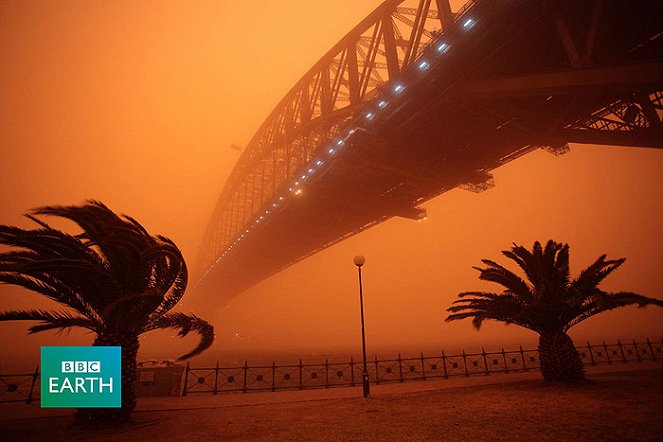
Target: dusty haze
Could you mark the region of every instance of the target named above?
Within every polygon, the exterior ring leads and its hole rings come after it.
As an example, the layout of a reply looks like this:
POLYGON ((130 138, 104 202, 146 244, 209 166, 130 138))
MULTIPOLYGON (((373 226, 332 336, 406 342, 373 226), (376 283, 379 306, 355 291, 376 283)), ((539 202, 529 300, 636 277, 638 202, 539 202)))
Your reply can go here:
MULTIPOLYGON (((3 1, 0 5, 0 119, 0 224, 30 225, 20 214, 44 204, 77 204, 88 198, 100 199, 116 211, 133 215, 153 233, 169 235, 180 247, 192 268, 204 229, 222 186, 240 154, 230 144, 246 145, 263 119, 306 70, 352 27, 381 3, 377 0, 236 2, 216 1, 72 1, 45 2, 3 1)), ((453 348, 495 347, 534 342, 533 332, 489 322, 477 333, 468 322, 444 323, 444 312, 459 291, 497 288, 478 281, 474 266, 484 257, 503 261, 498 253, 515 242, 529 246, 535 239, 569 242, 573 276, 604 252, 611 258, 627 257, 625 265, 604 283, 604 290, 626 290, 663 299, 661 218, 663 214, 663 151, 638 148, 572 145, 572 152, 559 158, 539 150, 495 171, 496 188, 479 195, 456 189, 426 204, 428 219, 421 223, 395 218, 299 263, 229 301, 215 302, 214 293, 194 293, 209 300, 209 309, 198 313, 216 325, 217 342, 199 361, 254 357, 282 359, 295 355, 346 355, 360 350, 356 268, 351 263, 355 253, 367 256, 364 272, 367 341, 371 353, 417 352, 453 348)), ((571 330, 577 341, 651 336, 659 339, 663 331, 663 309, 631 309, 603 314, 571 330)), ((27 323, 0 323, 2 367, 37 363, 39 345, 91 343, 91 336, 75 332, 59 338, 51 334, 26 336, 27 323)), ((142 340, 141 357, 175 357, 191 343, 158 331, 142 340)), ((11 286, 0 286, 1 310, 53 306, 39 296, 11 286)))

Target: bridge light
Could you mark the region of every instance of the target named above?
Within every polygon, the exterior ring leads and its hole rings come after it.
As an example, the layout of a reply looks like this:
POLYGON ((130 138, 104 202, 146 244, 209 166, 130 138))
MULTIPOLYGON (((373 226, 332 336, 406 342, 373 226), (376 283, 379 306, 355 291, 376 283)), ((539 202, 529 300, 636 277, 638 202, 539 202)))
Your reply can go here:
POLYGON ((394 92, 398 94, 402 92, 405 88, 406 87, 401 84, 397 84, 394 88, 394 92))
POLYGON ((351 129, 348 133, 348 137, 349 136, 353 135, 356 131, 356 128, 351 129))
POLYGON ((475 22, 472 18, 468 18, 463 24, 463 28, 468 29, 472 28, 474 26, 475 22))
POLYGON ((388 103, 385 101, 383 100, 379 102, 378 105, 379 108, 384 109, 387 105, 388 103))
POLYGON ((339 146, 340 146, 344 145, 344 141, 342 140, 338 140, 336 144, 339 146))
POLYGON ((430 63, 428 61, 424 60, 420 62, 418 66, 421 71, 422 69, 422 71, 426 70, 430 67, 430 63))
POLYGON ((437 48, 437 52, 440 53, 446 53, 449 49, 449 44, 445 43, 441 43, 437 48))
POLYGON ((279 198, 279 201, 283 201, 284 199, 283 195, 282 197, 281 195, 279 198))
POLYGON ((315 170, 311 168, 309 168, 308 171, 309 174, 311 174, 315 172, 315 170))
POLYGON ((295 195, 300 195, 302 193, 302 189, 298 189, 295 191, 295 195))
POLYGON ((268 210, 266 210, 265 213, 267 215, 271 212, 268 210))
POLYGON ((297 181, 293 183, 293 187, 295 187, 299 185, 300 184, 299 181, 297 181))
POLYGON ((302 175, 301 178, 303 180, 307 179, 307 175, 302 175))
POLYGON ((328 151, 329 154, 332 155, 336 152, 335 151, 333 148, 330 148, 328 151))
POLYGON ((373 120, 375 116, 372 112, 368 112, 366 115, 366 119, 371 120, 373 120))
POLYGON ((275 204, 274 202, 272 205, 273 208, 276 208, 277 206, 276 202, 275 204))
POLYGON ((322 165, 323 163, 323 161, 321 160, 317 160, 315 164, 318 166, 322 165))

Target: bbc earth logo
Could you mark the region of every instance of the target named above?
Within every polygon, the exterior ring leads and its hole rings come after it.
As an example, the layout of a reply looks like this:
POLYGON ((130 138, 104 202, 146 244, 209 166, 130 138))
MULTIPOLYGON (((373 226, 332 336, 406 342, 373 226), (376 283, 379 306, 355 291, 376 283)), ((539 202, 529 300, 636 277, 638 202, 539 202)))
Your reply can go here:
POLYGON ((41 347, 41 408, 121 408, 121 346, 96 346, 92 347, 76 346, 41 347))

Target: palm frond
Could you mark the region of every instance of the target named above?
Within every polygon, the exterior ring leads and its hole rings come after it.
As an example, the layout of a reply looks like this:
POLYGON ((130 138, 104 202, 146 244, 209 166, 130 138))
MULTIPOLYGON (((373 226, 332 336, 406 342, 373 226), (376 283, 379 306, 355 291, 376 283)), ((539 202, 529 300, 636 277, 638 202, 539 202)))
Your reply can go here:
POLYGON ((193 331, 198 333, 200 336, 199 344, 190 352, 178 358, 178 360, 183 360, 188 359, 200 353, 211 346, 214 340, 214 327, 204 320, 194 315, 188 315, 183 313, 175 312, 173 313, 166 313, 150 323, 144 330, 145 332, 153 330, 166 328, 179 329, 178 335, 183 337, 193 331))
POLYGON ((69 287, 57 280, 43 275, 41 279, 34 278, 23 275, 8 273, 0 273, 0 282, 13 285, 19 286, 43 295, 57 302, 65 305, 75 310, 94 321, 102 322, 98 314, 88 298, 81 296, 69 287))
POLYGON ((166 313, 176 306, 183 296, 186 290, 188 283, 188 270, 183 259, 174 280, 170 280, 170 278, 163 288, 167 291, 161 303, 156 311, 156 315, 161 315, 166 313))
POLYGON ((490 292, 476 291, 470 291, 466 292, 463 292, 456 295, 460 298, 470 297, 471 296, 479 298, 493 299, 499 295, 495 293, 490 292))
POLYGON ((531 252, 524 247, 514 243, 511 251, 502 251, 502 254, 516 262, 523 271, 532 285, 536 286, 539 282, 539 278, 535 268, 535 258, 531 252))
POLYGON ((0 312, 0 321, 24 320, 33 321, 41 321, 42 323, 29 328, 29 333, 35 333, 48 330, 56 329, 67 330, 74 327, 79 327, 88 329, 95 332, 99 332, 103 325, 96 322, 86 317, 74 315, 67 311, 55 312, 40 310, 31 310, 19 311, 11 310, 13 311, 0 312))
POLYGON ((549 240, 544 247, 537 240, 533 245, 531 251, 514 243, 510 251, 503 251, 504 256, 516 262, 526 274, 531 286, 514 274, 497 263, 486 259, 482 260, 487 268, 477 268, 481 273, 480 279, 498 283, 507 289, 499 295, 476 291, 460 293, 447 312, 453 313, 447 317, 447 321, 469 318, 473 318, 473 325, 478 328, 485 319, 493 319, 517 324, 541 333, 555 333, 562 332, 597 313, 629 305, 654 305, 663 306, 663 301, 626 292, 612 293, 605 293, 597 287, 611 273, 624 263, 624 259, 607 260, 605 255, 600 256, 594 263, 581 272, 577 279, 569 282, 569 245, 549 240))
POLYGON ((567 324, 564 329, 565 331, 585 320, 599 313, 627 306, 636 305, 641 308, 652 305, 663 307, 663 300, 644 296, 629 292, 604 293, 600 291, 591 298, 587 300, 581 307, 574 311, 574 317, 569 319, 567 324))
POLYGON ((109 264, 109 270, 113 278, 125 287, 139 291, 145 288, 141 262, 142 252, 154 245, 154 239, 146 233, 144 228, 137 228, 133 223, 118 216, 101 202, 91 200, 80 206, 49 206, 36 209, 31 214, 57 216, 71 220, 80 226, 84 232, 81 236, 90 241, 98 248, 101 254, 109 264))
POLYGON ((554 274, 558 275, 561 281, 562 285, 567 285, 569 281, 570 272, 569 255, 569 248, 568 244, 564 244, 559 250, 557 254, 554 266, 554 274))
POLYGON ((86 327, 101 333, 126 333, 137 336, 142 333, 157 328, 175 328, 182 337, 194 330, 202 336, 197 348, 182 357, 187 358, 199 353, 210 346, 214 338, 212 326, 202 319, 180 313, 168 312, 180 301, 186 289, 189 274, 181 252, 171 240, 163 236, 153 236, 135 219, 129 216, 119 216, 99 201, 90 200, 80 206, 47 206, 36 209, 26 216, 39 226, 32 231, 10 226, 0 226, 0 243, 16 249, 0 255, 0 282, 21 286, 46 296, 79 312, 77 316, 69 312, 49 312, 38 310, 4 313, 0 320, 20 319, 43 321, 31 328, 30 332, 75 327, 86 327), (43 216, 55 216, 72 221, 82 229, 82 233, 71 235, 55 229, 39 218, 43 216))
POLYGON ((447 311, 454 313, 446 318, 446 321, 452 321, 472 317, 475 328, 479 329, 484 320, 491 319, 502 321, 509 323, 518 321, 525 323, 522 317, 524 309, 521 301, 518 297, 511 295, 501 295, 491 299, 482 298, 460 299, 454 302, 454 304, 459 303, 448 308, 447 311))
POLYGON ((493 261, 487 259, 483 259, 482 262, 489 267, 484 268, 474 267, 476 269, 480 271, 479 279, 497 283, 507 288, 510 292, 526 301, 530 300, 532 296, 531 290, 527 283, 511 271, 493 261))
POLYGON ((150 320, 150 315, 163 300, 163 293, 156 289, 151 288, 139 293, 130 293, 120 296, 113 302, 107 305, 105 309, 101 312, 108 329, 114 332, 134 333, 139 334, 144 327, 150 320))
POLYGON ((606 260, 607 255, 601 255, 596 261, 581 272, 577 279, 571 282, 571 285, 581 291, 590 291, 595 288, 611 273, 619 267, 625 262, 625 258, 613 260, 606 260))

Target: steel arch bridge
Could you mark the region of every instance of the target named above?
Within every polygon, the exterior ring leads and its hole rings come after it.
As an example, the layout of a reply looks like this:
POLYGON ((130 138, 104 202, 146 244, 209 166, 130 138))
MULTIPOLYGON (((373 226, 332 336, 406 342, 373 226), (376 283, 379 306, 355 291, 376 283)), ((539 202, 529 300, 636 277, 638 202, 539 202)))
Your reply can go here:
POLYGON ((219 300, 232 296, 297 261, 393 216, 417 219, 426 216, 419 204, 458 186, 478 192, 493 186, 491 170, 535 149, 543 148, 555 154, 565 153, 568 142, 663 148, 663 3, 659 0, 585 0, 572 3, 552 0, 471 0, 460 10, 453 13, 447 0, 387 0, 340 40, 289 91, 255 133, 225 184, 204 236, 197 265, 204 269, 196 284, 213 288, 219 300))

